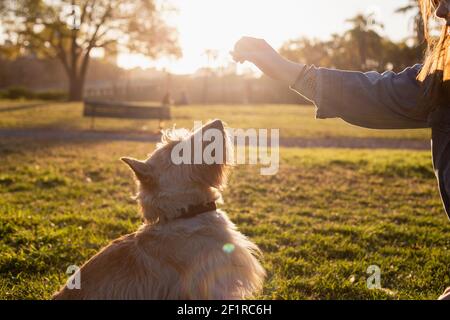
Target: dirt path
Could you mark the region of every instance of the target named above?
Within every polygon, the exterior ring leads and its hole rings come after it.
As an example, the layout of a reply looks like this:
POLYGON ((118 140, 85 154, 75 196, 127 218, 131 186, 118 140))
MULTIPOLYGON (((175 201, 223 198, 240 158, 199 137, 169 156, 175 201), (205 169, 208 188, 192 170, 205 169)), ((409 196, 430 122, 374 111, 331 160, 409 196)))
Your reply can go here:
MULTIPOLYGON (((426 150, 430 149, 430 142, 425 140, 400 139, 378 138, 360 138, 346 137, 324 138, 311 138, 294 137, 290 138, 280 138, 280 146, 285 147, 312 148, 339 148, 372 149, 382 148, 391 149, 401 149, 426 150)), ((112 131, 89 131, 73 130, 67 131, 63 130, 41 129, 0 129, 0 138, 20 138, 38 140, 72 140, 95 141, 107 140, 108 141, 127 141, 150 142, 157 142, 160 138, 159 134, 145 133, 132 133, 112 131)))

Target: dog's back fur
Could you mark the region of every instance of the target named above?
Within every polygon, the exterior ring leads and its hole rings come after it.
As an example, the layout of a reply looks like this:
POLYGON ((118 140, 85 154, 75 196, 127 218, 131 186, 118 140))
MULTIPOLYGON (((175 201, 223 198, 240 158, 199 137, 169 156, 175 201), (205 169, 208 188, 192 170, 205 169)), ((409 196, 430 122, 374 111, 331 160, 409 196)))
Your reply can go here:
POLYGON ((177 220, 163 226, 145 225, 136 232, 117 239, 94 256, 80 270, 82 288, 78 290, 65 287, 53 297, 59 299, 238 299, 249 297, 261 288, 265 272, 255 257, 259 254, 258 248, 236 229, 224 212, 219 210, 202 214, 189 220, 177 220), (234 249, 231 253, 223 250, 223 246, 228 243, 234 245, 234 249))

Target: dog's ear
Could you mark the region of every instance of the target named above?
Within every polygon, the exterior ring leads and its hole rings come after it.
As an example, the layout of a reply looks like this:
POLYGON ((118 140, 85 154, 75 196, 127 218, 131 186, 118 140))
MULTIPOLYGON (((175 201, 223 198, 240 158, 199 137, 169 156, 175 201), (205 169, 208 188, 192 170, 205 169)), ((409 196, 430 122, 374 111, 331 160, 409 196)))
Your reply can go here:
POLYGON ((122 157, 121 160, 127 164, 131 169, 134 173, 137 179, 141 182, 147 185, 151 185, 152 183, 152 169, 150 165, 145 162, 141 161, 131 158, 126 157, 122 157))
MULTIPOLYGON (((196 151, 201 153, 197 159, 204 160, 201 162, 205 162, 204 154, 205 148, 210 148, 212 152, 207 153, 214 157, 214 161, 215 160, 221 163, 225 163, 227 159, 227 135, 225 131, 224 124, 221 120, 216 119, 209 122, 200 128, 197 128, 191 135, 188 141, 191 143, 191 163, 199 164, 195 161, 196 151), (199 145, 201 148, 200 150, 196 150, 199 145), (219 149, 213 148, 215 147, 219 149), (219 154, 215 153, 219 152, 219 154)), ((210 161, 206 161, 206 163, 211 163, 213 159, 210 159, 210 161)))
POLYGON ((221 120, 217 119, 213 120, 211 120, 202 127, 202 130, 205 131, 209 129, 216 129, 222 132, 224 131, 224 124, 221 120))

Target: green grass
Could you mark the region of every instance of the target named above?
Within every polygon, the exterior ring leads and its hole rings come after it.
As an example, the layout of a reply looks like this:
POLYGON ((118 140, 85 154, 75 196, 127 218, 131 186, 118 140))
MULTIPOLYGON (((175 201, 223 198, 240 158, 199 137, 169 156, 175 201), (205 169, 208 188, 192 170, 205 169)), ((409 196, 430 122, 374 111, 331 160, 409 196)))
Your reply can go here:
MULTIPOLYGON (((313 106, 283 105, 214 105, 210 106, 192 105, 192 106, 172 107, 173 120, 167 123, 166 128, 174 124, 180 127, 192 127, 195 120, 205 121, 214 118, 219 118, 227 122, 229 126, 237 128, 279 128, 281 137, 301 137, 312 138, 335 137, 384 138, 419 139, 429 139, 430 131, 426 129, 420 130, 373 130, 360 128, 350 125, 339 119, 315 120, 315 111, 313 106)), ((49 103, 48 105, 29 109, 4 112, 0 114, 0 128, 36 128, 69 129, 90 129, 91 119, 82 117, 82 105, 78 103, 49 103)), ((158 127, 157 120, 145 121, 140 120, 108 119, 103 118, 96 121, 96 130, 141 131, 155 131, 158 127)), ((9 102, 0 102, 0 106, 6 106, 9 102)))
MULTIPOLYGON (((282 160, 279 174, 269 177, 259 176, 257 167, 239 166, 233 172, 223 207, 242 232, 258 244, 264 253, 264 263, 268 276, 261 299, 435 299, 450 282, 450 225, 442 209, 432 169, 429 152, 409 151, 314 149, 281 149, 282 160), (367 267, 377 264, 381 269, 382 290, 366 289, 367 267)), ((141 224, 136 205, 131 197, 135 187, 130 172, 118 159, 125 155, 142 158, 154 148, 151 144, 124 142, 51 142, 41 143, 2 139, 0 146, 0 299, 47 299, 66 280, 65 269, 72 264, 80 265, 112 239, 135 230, 141 224)), ((311 112, 305 108, 288 107, 293 112, 311 112)))

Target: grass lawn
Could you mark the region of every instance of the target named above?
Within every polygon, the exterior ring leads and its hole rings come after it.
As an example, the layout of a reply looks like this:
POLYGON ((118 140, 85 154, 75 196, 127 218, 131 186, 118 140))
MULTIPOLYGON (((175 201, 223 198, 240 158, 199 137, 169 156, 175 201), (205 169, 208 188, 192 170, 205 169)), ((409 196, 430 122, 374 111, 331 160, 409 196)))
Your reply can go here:
MULTIPOLYGON (((242 232, 258 244, 264 253, 264 263, 268 276, 261 298, 274 299, 435 299, 450 282, 450 225, 441 206, 428 152, 417 151, 320 149, 281 149, 282 160, 279 174, 269 177, 259 176, 257 167, 239 166, 233 172, 223 207, 242 232), (367 269, 371 264, 381 267, 381 290, 366 289, 367 269)), ((0 299, 47 299, 66 280, 65 269, 72 264, 80 265, 112 239, 135 230, 140 223, 137 207, 131 198, 134 188, 131 173, 118 159, 125 155, 142 158, 154 148, 151 144, 132 142, 38 142, 28 142, 4 139, 0 144, 0 299)), ((234 115, 231 107, 224 110, 231 125, 242 124, 258 126, 284 124, 294 135, 295 121, 293 115, 303 115, 297 130, 301 135, 312 117, 312 109, 290 106, 283 109, 282 115, 272 118, 257 117, 253 124, 240 117, 254 109, 242 106, 234 115)), ((36 124, 40 126, 69 120, 67 113, 79 114, 80 105, 63 106, 46 117, 42 114, 36 124)), ((194 115, 206 115, 199 106, 174 111, 178 118, 188 122, 194 115)), ((341 134, 353 132, 354 128, 345 128, 339 121, 331 121, 341 134)), ((330 129, 325 125, 307 132, 326 134, 330 129)), ((260 107, 266 117, 274 112, 275 107, 260 107)), ((14 126, 10 117, 2 120, 2 126, 14 126)), ((66 124, 75 127, 85 124, 81 119, 66 124)), ((24 126, 31 125, 31 120, 17 118, 24 126)), ((212 107, 212 116, 220 116, 220 112, 212 107)), ((358 131, 362 136, 370 131, 358 131)))
MULTIPOLYGON (((334 119, 315 121, 315 111, 313 106, 283 105, 191 105, 193 106, 173 107, 172 112, 173 120, 167 123, 166 128, 175 124, 179 127, 185 127, 192 128, 194 120, 206 121, 213 118, 219 118, 227 122, 229 126, 236 128, 279 128, 281 137, 293 137, 316 138, 330 137, 389 138, 414 139, 429 139, 430 131, 426 129, 420 130, 372 130, 359 128, 348 124, 341 120, 334 119)), ((47 105, 29 109, 1 112, 2 107, 13 103, 6 101, 0 102, 0 128, 33 128, 38 127, 64 129, 90 129, 91 119, 82 117, 82 105, 78 103, 51 103, 47 105)), ((137 120, 107 119, 96 119, 96 130, 117 130, 128 131, 132 130, 155 131, 158 127, 158 121, 154 120, 148 121, 137 120)))

